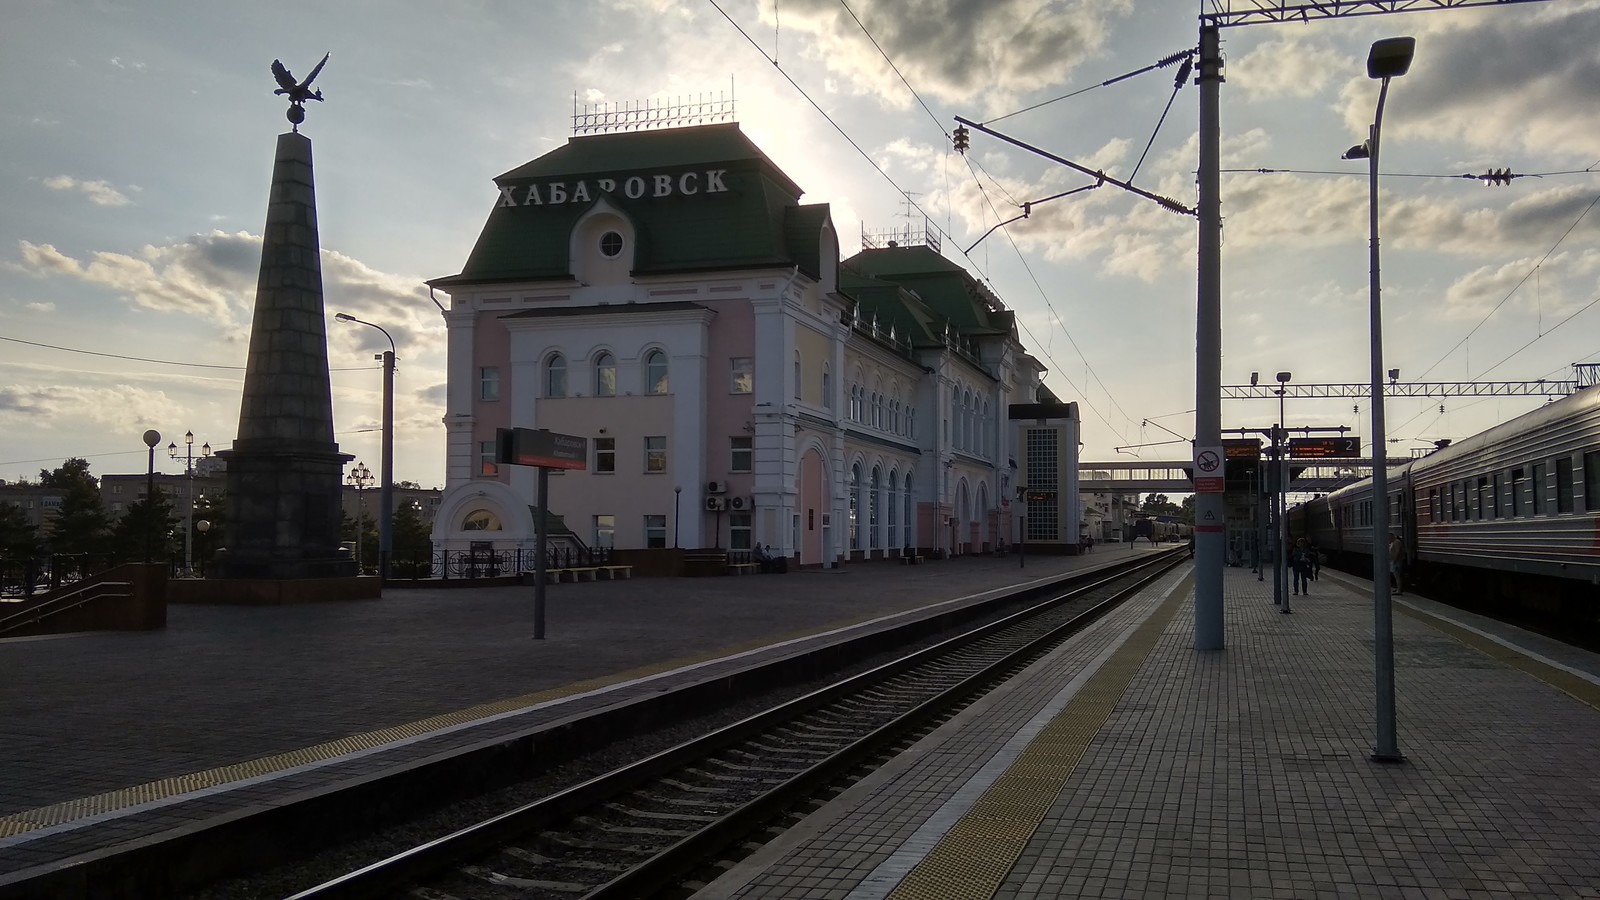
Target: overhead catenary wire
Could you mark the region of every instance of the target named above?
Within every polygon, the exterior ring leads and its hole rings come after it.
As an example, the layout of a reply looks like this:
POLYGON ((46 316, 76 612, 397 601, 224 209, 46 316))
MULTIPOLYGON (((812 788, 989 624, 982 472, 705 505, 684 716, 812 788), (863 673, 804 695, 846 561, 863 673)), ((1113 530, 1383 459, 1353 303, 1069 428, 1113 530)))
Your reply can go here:
MULTIPOLYGON (((246 366, 207 364, 149 358, 87 350, 26 340, 7 336, 0 336, 0 340, 20 344, 64 352, 131 361, 174 366, 244 371, 246 366)), ((328 371, 353 371, 366 370, 372 366, 332 368, 328 371)))
POLYGON ((1047 106, 1060 101, 1081 95, 1089 91, 1108 86, 1144 73, 1169 66, 1180 61, 1190 61, 1197 51, 1190 49, 1169 55, 1150 65, 1080 89, 987 120, 982 124, 990 124, 1047 106))

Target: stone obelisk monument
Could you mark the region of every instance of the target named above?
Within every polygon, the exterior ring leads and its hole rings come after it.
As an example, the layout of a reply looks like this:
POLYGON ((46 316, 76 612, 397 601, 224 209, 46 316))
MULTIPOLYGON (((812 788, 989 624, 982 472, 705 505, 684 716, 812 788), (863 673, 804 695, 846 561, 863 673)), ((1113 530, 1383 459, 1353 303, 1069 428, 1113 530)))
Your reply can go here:
POLYGON ((225 554, 220 573, 224 579, 280 580, 337 578, 356 575, 354 562, 340 550, 342 468, 353 456, 340 453, 334 437, 311 144, 298 130, 305 100, 322 98, 308 87, 323 65, 298 85, 276 60, 272 70, 292 104, 288 114, 295 130, 278 136, 237 438, 230 449, 216 454, 226 461, 229 510, 225 554))

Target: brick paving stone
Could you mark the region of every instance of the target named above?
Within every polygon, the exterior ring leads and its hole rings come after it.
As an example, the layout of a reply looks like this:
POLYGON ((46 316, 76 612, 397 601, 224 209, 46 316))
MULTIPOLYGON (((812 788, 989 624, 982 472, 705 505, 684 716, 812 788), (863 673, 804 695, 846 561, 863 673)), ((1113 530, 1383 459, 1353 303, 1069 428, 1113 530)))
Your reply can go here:
MULTIPOLYGON (((511 698, 621 680, 627 675, 717 658, 974 595, 1147 551, 1105 547, 1085 557, 1030 557, 1022 570, 1014 558, 970 557, 906 567, 878 562, 851 564, 838 570, 745 578, 648 579, 549 586, 546 640, 533 641, 531 587, 444 589, 389 588, 382 600, 279 607, 172 606, 164 631, 108 632, 0 641, 0 817, 270 756, 511 698)), ((363 776, 423 754, 416 748, 392 750, 98 823, 47 834, 0 835, 0 874, 127 836, 143 836, 232 809, 363 776)), ((505 733, 623 698, 625 690, 500 724, 505 733)), ((427 753, 480 740, 493 724, 430 738, 427 753)), ((744 666, 743 658, 707 665, 744 666)))
MULTIPOLYGON (((1267 584, 1240 568, 1226 571, 1226 650, 1194 652, 1192 603, 1185 599, 1019 856, 995 897, 1598 897, 1600 885, 1600 713, 1592 706, 1447 635, 1406 610, 1450 617, 1547 657, 1600 685, 1600 658, 1410 595, 1396 600, 1395 637, 1398 730, 1404 765, 1373 763, 1373 652, 1370 583, 1325 572, 1314 595, 1297 599, 1292 616, 1277 613, 1267 584)), ((702 898, 806 896, 778 863, 814 841, 842 842, 870 853, 880 866, 850 893, 852 900, 890 896, 910 867, 959 865, 934 849, 958 798, 1051 695, 1078 676, 1119 630, 1132 629, 1156 601, 1147 598, 978 704, 700 893, 702 898), (866 840, 888 828, 902 841, 866 840)))

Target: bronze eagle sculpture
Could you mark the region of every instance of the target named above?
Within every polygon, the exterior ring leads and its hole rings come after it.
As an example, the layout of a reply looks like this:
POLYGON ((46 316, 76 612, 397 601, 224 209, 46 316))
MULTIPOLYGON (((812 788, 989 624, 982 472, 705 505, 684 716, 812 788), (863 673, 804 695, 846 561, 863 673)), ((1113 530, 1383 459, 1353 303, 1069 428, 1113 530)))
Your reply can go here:
POLYGON ((328 53, 321 60, 304 80, 298 83, 280 60, 275 59, 271 66, 272 74, 280 87, 273 93, 277 95, 285 95, 291 104, 287 116, 297 132, 299 123, 304 122, 304 113, 303 104, 308 100, 324 101, 320 89, 313 91, 310 86, 327 62, 332 53, 328 53))

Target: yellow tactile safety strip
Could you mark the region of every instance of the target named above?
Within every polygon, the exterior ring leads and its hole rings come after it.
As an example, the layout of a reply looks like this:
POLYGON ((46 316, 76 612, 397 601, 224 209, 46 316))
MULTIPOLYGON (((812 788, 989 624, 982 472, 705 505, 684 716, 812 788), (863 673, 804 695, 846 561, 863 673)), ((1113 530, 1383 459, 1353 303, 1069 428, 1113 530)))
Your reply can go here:
POLYGON ((1188 594, 1193 575, 1189 575, 1079 691, 972 807, 889 895, 889 900, 934 900, 990 897, 1000 887, 1073 771, 1082 754, 1101 728, 1188 594))
POLYGON ((1532 658, 1519 651, 1488 639, 1449 620, 1408 606, 1396 604, 1394 610, 1432 627, 1504 664, 1517 669, 1568 694, 1593 708, 1600 709, 1600 687, 1587 680, 1532 658))
POLYGON ((452 712, 413 722, 240 763, 169 778, 0 817, 0 839, 195 791, 221 786, 335 758, 456 725, 692 665, 856 625, 879 618, 882 613, 843 620, 812 630, 801 630, 782 636, 768 637, 610 675, 452 712))

